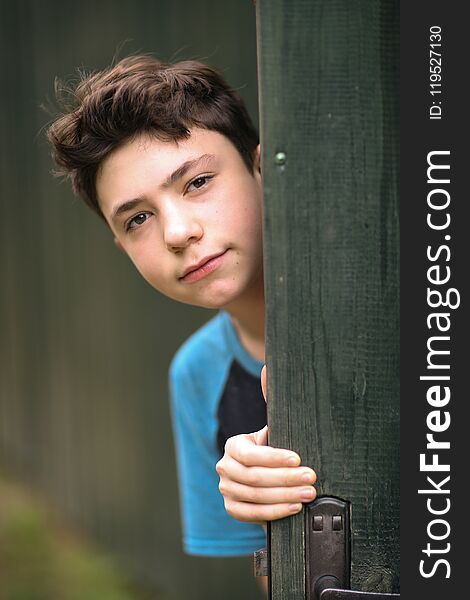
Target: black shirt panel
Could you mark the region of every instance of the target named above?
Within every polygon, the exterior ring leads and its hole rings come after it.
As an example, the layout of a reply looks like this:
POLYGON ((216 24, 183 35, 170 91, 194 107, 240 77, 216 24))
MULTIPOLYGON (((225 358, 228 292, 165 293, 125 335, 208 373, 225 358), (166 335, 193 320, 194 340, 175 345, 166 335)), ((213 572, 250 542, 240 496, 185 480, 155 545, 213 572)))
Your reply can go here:
POLYGON ((261 388, 260 379, 245 370, 237 361, 233 359, 226 384, 220 399, 217 415, 218 423, 217 442, 220 455, 224 454, 225 443, 229 437, 243 433, 249 433, 260 430, 265 426, 267 421, 266 406, 261 388))

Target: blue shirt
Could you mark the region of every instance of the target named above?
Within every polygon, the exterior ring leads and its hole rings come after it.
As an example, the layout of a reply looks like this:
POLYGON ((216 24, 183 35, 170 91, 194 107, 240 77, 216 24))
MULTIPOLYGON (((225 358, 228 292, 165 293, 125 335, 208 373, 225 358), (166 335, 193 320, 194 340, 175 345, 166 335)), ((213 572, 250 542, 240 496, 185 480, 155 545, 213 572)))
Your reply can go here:
POLYGON ((219 477, 215 469, 216 464, 223 454, 223 446, 227 438, 238 433, 247 433, 261 429, 266 423, 266 410, 260 386, 261 363, 248 354, 241 344, 228 314, 221 311, 183 344, 173 359, 170 369, 170 392, 180 491, 180 498, 183 526, 183 540, 185 551, 190 554, 212 556, 236 556, 250 554, 266 545, 264 530, 260 525, 240 522, 231 517, 225 510, 223 498, 218 489, 219 477))

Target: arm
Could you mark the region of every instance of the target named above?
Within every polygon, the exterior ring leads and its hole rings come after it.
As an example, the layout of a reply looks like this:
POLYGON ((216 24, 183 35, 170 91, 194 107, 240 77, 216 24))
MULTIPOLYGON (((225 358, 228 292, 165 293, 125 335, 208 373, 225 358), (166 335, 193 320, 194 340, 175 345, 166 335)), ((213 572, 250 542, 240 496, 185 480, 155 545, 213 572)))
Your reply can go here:
MULTIPOLYGON (((263 522, 278 519, 300 512, 303 502, 310 502, 316 497, 316 491, 313 485, 316 480, 316 474, 312 469, 302 466, 300 457, 292 451, 267 446, 268 429, 266 427, 257 432, 234 436, 227 441, 223 458, 217 463, 216 470, 220 477, 219 489, 224 499, 226 511, 237 520, 251 522, 263 522)), ((263 394, 266 400, 266 367, 262 367, 261 380, 263 394)))

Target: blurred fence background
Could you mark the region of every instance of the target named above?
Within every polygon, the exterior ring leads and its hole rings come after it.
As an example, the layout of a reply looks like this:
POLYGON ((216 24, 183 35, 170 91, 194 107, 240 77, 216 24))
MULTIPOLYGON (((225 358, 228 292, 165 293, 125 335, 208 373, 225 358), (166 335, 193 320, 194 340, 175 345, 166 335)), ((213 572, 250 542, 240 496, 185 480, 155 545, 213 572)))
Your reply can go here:
POLYGON ((0 136, 0 274, 1 278, 0 347, 0 466, 41 492, 55 509, 110 552, 156 590, 155 598, 220 600, 260 597, 247 559, 206 559, 185 557, 182 552, 173 445, 168 403, 167 368, 176 348, 196 328, 213 315, 210 311, 179 305, 158 295, 142 280, 124 255, 115 249, 109 230, 78 200, 74 199, 68 186, 53 179, 44 129, 51 117, 40 106, 54 106, 54 77, 69 80, 78 67, 95 70, 105 67, 115 58, 140 51, 150 52, 165 60, 200 58, 219 67, 233 86, 239 89, 256 121, 257 109, 255 19, 251 0, 82 0, 0 0, 1 55, 0 136))

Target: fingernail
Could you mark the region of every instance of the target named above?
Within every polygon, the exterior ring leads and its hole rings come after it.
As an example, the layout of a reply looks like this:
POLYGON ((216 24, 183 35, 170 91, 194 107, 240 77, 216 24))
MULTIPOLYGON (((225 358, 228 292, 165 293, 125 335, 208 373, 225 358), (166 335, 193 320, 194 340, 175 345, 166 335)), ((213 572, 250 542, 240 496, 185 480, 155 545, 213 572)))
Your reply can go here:
POLYGON ((293 513, 296 513, 300 511, 302 507, 302 504, 298 503, 297 504, 293 504, 289 505, 289 511, 293 513))
POLYGON ((302 489, 301 494, 301 498, 304 500, 308 500, 312 499, 314 490, 313 489, 312 487, 310 487, 302 489))
POLYGON ((290 466, 297 466, 299 463, 299 457, 295 455, 290 455, 287 461, 287 464, 290 466))
POLYGON ((308 471, 302 475, 302 481, 309 483, 312 483, 313 481, 313 477, 312 472, 308 471))

